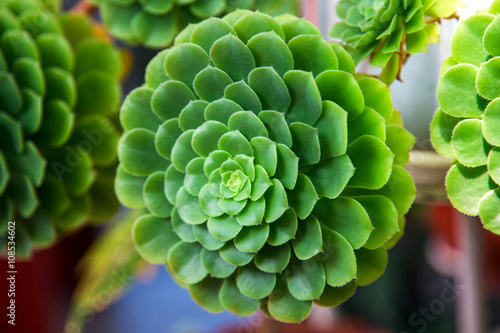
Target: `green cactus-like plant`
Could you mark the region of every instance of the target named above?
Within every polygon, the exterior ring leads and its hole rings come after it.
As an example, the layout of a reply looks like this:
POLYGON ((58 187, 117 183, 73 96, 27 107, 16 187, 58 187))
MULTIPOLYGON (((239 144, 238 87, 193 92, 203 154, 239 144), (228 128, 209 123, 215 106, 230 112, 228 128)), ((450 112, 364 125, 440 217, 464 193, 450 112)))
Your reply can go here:
POLYGON ((260 308, 274 318, 286 322, 299 322, 308 316, 313 302, 327 306, 339 304, 351 296, 357 286, 370 283, 383 274, 387 261, 387 249, 401 236, 403 220, 415 197, 415 188, 411 176, 403 169, 415 139, 402 126, 398 113, 394 112, 389 88, 375 78, 354 76, 354 63, 342 46, 326 42, 311 22, 288 15, 274 18, 260 12, 236 11, 222 18, 211 18, 180 34, 177 45, 160 52, 148 65, 144 85, 128 94, 120 111, 120 120, 125 132, 118 147, 119 165, 115 185, 119 201, 131 208, 147 208, 150 213, 135 221, 133 236, 139 253, 150 262, 164 265, 179 284, 188 288, 192 296, 200 305, 213 312, 228 310, 239 315, 250 315, 260 308))
POLYGON ((451 57, 444 63, 437 91, 437 96, 440 107, 435 114, 431 127, 431 137, 434 147, 440 154, 454 159, 454 163, 446 177, 446 189, 451 203, 462 213, 473 216, 480 216, 485 228, 496 234, 500 234, 500 86, 500 18, 500 2, 496 1, 488 13, 477 14, 461 22, 451 42, 451 57))
POLYGON ((113 192, 114 170, 116 166, 116 146, 119 135, 109 117, 117 110, 121 92, 118 78, 120 73, 120 60, 118 52, 109 43, 94 37, 90 21, 82 16, 58 16, 46 10, 42 2, 34 0, 8 0, 0 3, 0 133, 0 244, 14 240, 13 232, 7 233, 8 221, 16 221, 15 234, 17 255, 28 255, 32 246, 47 246, 53 243, 59 232, 77 227, 87 220, 105 220, 119 207, 113 192))
POLYGON ((381 79, 388 84, 392 83, 396 78, 400 79, 400 73, 402 66, 409 54, 427 52, 427 45, 439 42, 439 19, 453 17, 461 5, 461 0, 341 0, 336 8, 338 16, 343 20, 333 25, 330 35, 339 38, 346 43, 351 54, 356 63, 370 57, 370 64, 382 68, 381 79))
POLYGON ((214 16, 221 16, 238 8, 242 9, 259 10, 274 15, 289 13, 297 13, 297 0, 160 0, 90 0, 99 6, 103 21, 113 35, 129 43, 143 45, 154 48, 163 48, 171 45, 178 33, 191 23, 195 23, 214 16))

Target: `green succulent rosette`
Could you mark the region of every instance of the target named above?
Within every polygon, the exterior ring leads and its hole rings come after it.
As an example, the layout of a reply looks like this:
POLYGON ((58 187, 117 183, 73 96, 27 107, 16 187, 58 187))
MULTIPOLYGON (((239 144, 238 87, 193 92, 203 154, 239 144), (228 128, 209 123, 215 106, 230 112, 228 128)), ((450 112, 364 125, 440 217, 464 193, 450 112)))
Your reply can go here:
POLYGON ((313 302, 327 307, 339 304, 351 296, 357 286, 369 284, 383 274, 387 261, 387 248, 396 242, 403 229, 403 216, 411 206, 416 193, 412 178, 403 168, 415 139, 403 127, 393 107, 389 87, 374 78, 354 76, 354 62, 340 44, 327 44, 313 24, 290 15, 273 18, 260 12, 236 11, 222 18, 211 18, 182 33, 176 46, 160 52, 150 63, 146 71, 145 84, 128 95, 120 111, 120 120, 125 131, 118 148, 119 165, 115 186, 119 201, 131 208, 147 208, 150 213, 135 221, 133 236, 138 252, 149 262, 163 264, 181 286, 185 286, 200 305, 212 312, 228 311, 243 316, 251 315, 260 308, 275 319, 286 322, 299 322, 308 316, 313 302))
POLYGON ((224 15, 238 8, 242 9, 259 10, 274 15, 289 13, 293 14, 298 12, 296 0, 89 0, 99 6, 102 20, 114 36, 129 43, 140 44, 154 48, 163 48, 171 45, 178 33, 191 23, 196 23, 211 17, 224 15))
POLYGON ((119 135, 109 117, 117 110, 121 92, 119 83, 120 61, 118 52, 107 42, 93 37, 91 23, 88 19, 80 16, 57 16, 47 10, 42 3, 34 0, 8 1, 0 3, 0 244, 15 240, 12 234, 7 232, 8 221, 16 221, 15 236, 17 256, 27 256, 32 247, 48 246, 53 243, 61 231, 75 228, 88 220, 100 221, 108 218, 119 206, 113 192, 113 183, 116 164, 116 147, 119 135))
POLYGON ((449 198, 454 207, 464 214, 480 217, 485 228, 496 234, 500 234, 500 74, 500 7, 497 0, 497 7, 492 6, 489 13, 477 14, 461 22, 452 40, 451 47, 452 56, 444 63, 437 90, 437 97, 440 107, 435 114, 431 127, 431 137, 434 147, 440 154, 454 159, 454 163, 446 177, 446 187, 449 198))
POLYGON ((381 79, 388 84, 392 83, 396 78, 400 79, 400 73, 402 66, 409 54, 427 52, 427 45, 439 42, 439 22, 441 18, 453 17, 461 5, 461 0, 341 0, 336 7, 337 14, 342 21, 333 25, 330 35, 339 38, 346 43, 356 64, 370 56, 370 64, 382 68, 381 79))

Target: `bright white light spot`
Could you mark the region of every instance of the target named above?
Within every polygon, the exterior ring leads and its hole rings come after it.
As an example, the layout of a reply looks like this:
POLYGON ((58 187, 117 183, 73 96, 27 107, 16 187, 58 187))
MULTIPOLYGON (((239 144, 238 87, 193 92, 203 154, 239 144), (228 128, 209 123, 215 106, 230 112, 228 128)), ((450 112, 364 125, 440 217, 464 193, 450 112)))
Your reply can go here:
POLYGON ((480 10, 488 9, 491 5, 493 1, 491 0, 462 0, 465 4, 468 7, 459 11, 458 14, 462 20, 466 19, 477 13, 480 10))

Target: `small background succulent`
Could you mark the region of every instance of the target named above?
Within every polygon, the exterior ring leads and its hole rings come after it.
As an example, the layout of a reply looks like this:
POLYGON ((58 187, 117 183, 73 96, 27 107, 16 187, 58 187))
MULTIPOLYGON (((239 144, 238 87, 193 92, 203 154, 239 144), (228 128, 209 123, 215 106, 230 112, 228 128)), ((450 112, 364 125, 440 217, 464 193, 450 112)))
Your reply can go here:
POLYGON ((439 42, 439 23, 441 19, 453 17, 462 4, 461 0, 341 0, 336 7, 337 13, 342 21, 333 26, 330 34, 346 43, 348 49, 356 64, 369 57, 372 65, 383 68, 380 79, 390 85, 396 78, 400 79, 401 69, 409 54, 427 52, 427 45, 439 42))
POLYGON ((455 163, 449 171, 446 178, 446 187, 450 201, 459 211, 467 215, 480 216, 485 228, 500 235, 500 70, 500 1, 495 1, 489 12, 477 14, 461 22, 451 42, 451 57, 444 62, 437 90, 437 96, 440 107, 435 114, 431 127, 431 137, 434 147, 440 154, 454 159, 455 163))
POLYGON ((0 146, 0 243, 4 244, 8 241, 7 222, 16 220, 16 253, 20 256, 28 255, 32 246, 47 246, 53 243, 60 231, 76 228, 86 220, 101 221, 107 219, 118 209, 118 203, 113 192, 114 170, 116 166, 116 149, 119 133, 110 118, 117 110, 121 92, 119 81, 120 69, 120 57, 118 51, 108 42, 94 36, 91 22, 83 16, 52 14, 58 9, 56 1, 8 0, 0 2, 0 127, 2 135, 0 146))
POLYGON ((289 13, 297 13, 297 0, 159 0, 88 0, 92 3, 99 5, 101 16, 105 24, 113 35, 127 42, 135 44, 142 44, 148 47, 161 48, 171 45, 176 35, 188 25, 215 16, 221 16, 238 8, 243 9, 259 10, 274 15, 289 13))
POLYGON ((399 114, 394 111, 388 87, 377 79, 354 75, 354 62, 341 45, 326 42, 311 22, 288 15, 272 18, 264 13, 238 10, 222 18, 211 18, 180 32, 174 47, 160 52, 148 65, 144 85, 130 92, 119 113, 124 132, 120 140, 118 154, 120 162, 115 183, 118 199, 129 208, 146 208, 149 212, 134 223, 133 237, 140 255, 151 263, 163 264, 181 286, 188 288, 193 298, 212 313, 227 310, 239 315, 250 315, 259 309, 282 322, 299 322, 308 316, 313 302, 326 306, 337 305, 351 296, 357 286, 369 284, 383 274, 387 261, 387 251, 402 235, 405 215, 416 196, 412 177, 403 169, 415 139, 402 126, 399 114))

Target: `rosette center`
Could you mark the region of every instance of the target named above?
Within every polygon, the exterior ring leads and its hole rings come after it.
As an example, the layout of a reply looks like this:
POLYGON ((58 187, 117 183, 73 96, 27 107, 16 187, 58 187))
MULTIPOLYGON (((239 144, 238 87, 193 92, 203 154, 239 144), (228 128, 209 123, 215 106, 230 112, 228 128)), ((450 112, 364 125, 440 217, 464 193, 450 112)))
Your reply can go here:
POLYGON ((235 171, 228 171, 222 175, 222 186, 221 192, 224 194, 226 191, 222 190, 222 189, 226 189, 230 191, 232 196, 237 195, 242 189, 246 183, 249 178, 239 170, 235 171))

